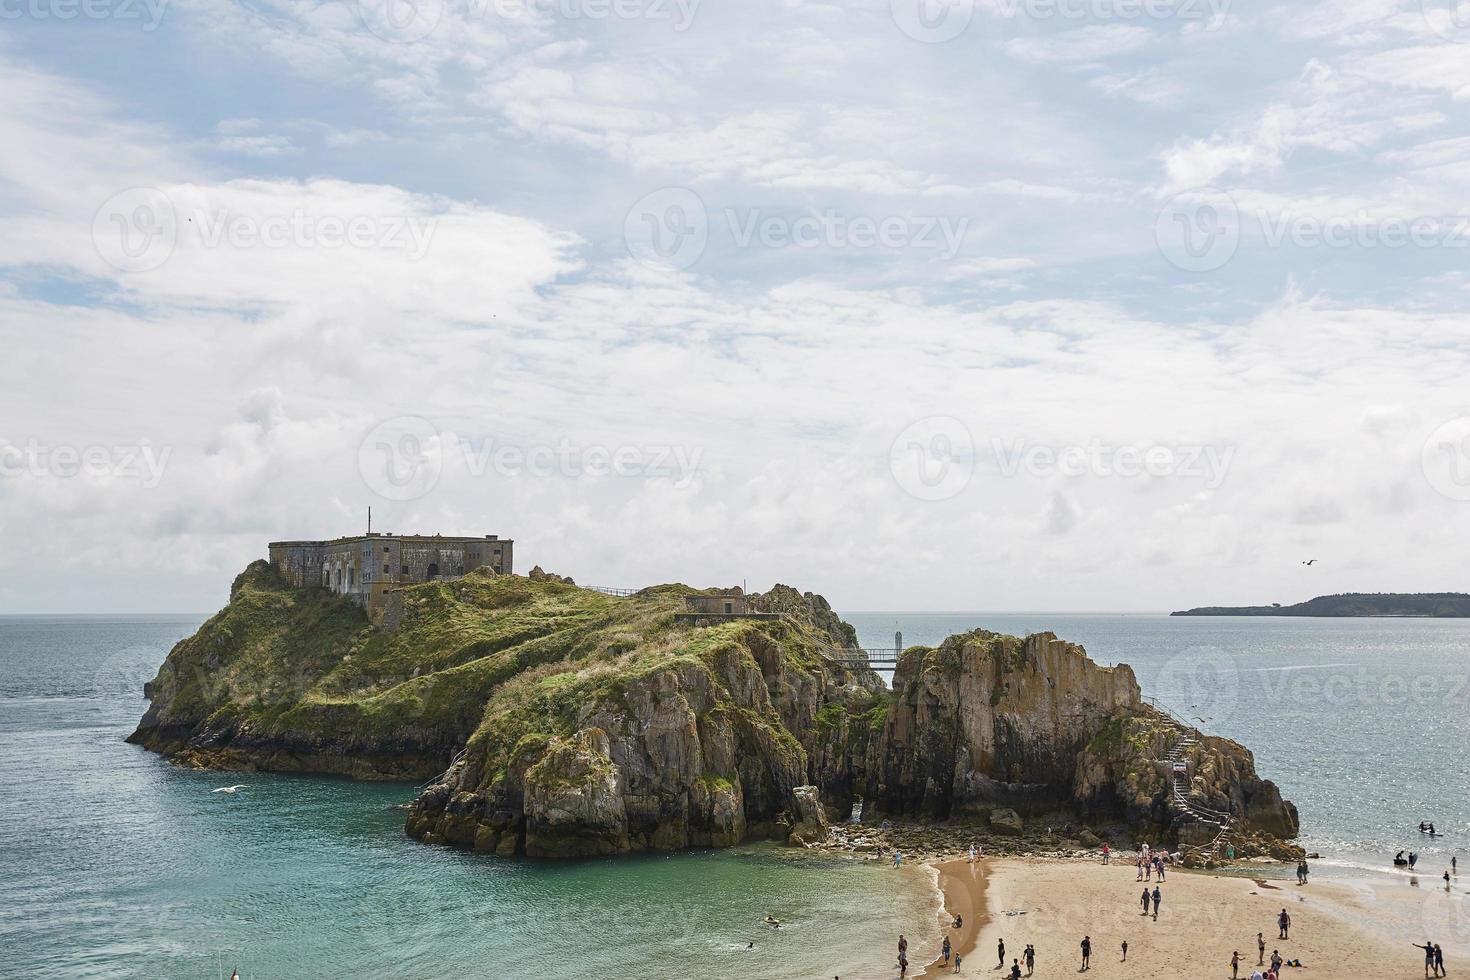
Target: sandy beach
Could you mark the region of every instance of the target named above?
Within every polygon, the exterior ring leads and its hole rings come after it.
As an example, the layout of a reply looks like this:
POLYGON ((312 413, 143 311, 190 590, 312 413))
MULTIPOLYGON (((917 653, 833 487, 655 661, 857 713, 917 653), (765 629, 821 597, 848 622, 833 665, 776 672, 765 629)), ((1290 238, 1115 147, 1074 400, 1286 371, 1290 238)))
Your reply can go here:
MULTIPOLYGON (((985 859, 973 866, 963 858, 934 865, 944 902, 942 931, 965 958, 961 976, 1000 976, 1030 943, 1037 948, 1036 976, 1081 972, 1080 943, 1084 936, 1092 937, 1091 973, 1124 978, 1231 977, 1231 952, 1240 951, 1240 977, 1249 977, 1257 962, 1257 933, 1264 934, 1266 960, 1277 949, 1285 960, 1302 960, 1302 969, 1284 968, 1284 977, 1423 977, 1423 954, 1409 944, 1430 939, 1442 944, 1450 970, 1459 965, 1465 892, 1456 886, 1450 893, 1426 879, 1421 887, 1405 879, 1349 881, 1316 877, 1304 888, 1289 880, 1173 872, 1160 887, 1162 901, 1158 919, 1141 914, 1142 885, 1130 864, 1019 858, 985 859), (1290 939, 1280 940, 1276 920, 1283 908, 1292 916, 1290 939), (955 914, 963 915, 963 929, 947 927, 955 914), (1004 967, 997 958, 997 942, 1005 942, 1004 967), (1126 965, 1120 947, 1128 942, 1126 965)), ((929 965, 918 976, 953 976, 952 968, 933 961, 931 948, 911 948, 911 960, 929 965)))

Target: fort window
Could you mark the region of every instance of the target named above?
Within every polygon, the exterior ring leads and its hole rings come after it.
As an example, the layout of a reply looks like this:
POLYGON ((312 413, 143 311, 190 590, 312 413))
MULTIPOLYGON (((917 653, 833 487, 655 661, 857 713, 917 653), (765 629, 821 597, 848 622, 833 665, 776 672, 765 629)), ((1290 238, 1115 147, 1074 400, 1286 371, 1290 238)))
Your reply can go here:
POLYGON ((405 576, 409 574, 409 565, 401 565, 401 574, 405 576))
POLYGON ((390 565, 385 563, 383 566, 383 572, 385 575, 390 574, 390 565))

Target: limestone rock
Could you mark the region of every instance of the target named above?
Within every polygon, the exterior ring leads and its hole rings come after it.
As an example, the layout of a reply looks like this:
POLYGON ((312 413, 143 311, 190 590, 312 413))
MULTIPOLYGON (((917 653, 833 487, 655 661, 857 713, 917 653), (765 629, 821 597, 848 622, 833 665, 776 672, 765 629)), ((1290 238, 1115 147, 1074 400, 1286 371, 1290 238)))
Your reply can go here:
POLYGON ((1024 830, 1022 817, 1013 810, 1008 808, 995 808, 990 811, 988 818, 990 829, 996 833, 1009 836, 1019 836, 1024 830))

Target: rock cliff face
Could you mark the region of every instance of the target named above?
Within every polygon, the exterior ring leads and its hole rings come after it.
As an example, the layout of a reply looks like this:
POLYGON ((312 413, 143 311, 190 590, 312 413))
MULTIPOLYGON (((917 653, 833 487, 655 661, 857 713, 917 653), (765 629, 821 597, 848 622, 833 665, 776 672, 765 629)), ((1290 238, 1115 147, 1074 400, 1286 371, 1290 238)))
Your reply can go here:
POLYGON ((1088 659, 1081 647, 1044 632, 1022 640, 981 630, 949 638, 938 648, 911 647, 900 659, 892 683, 897 697, 869 757, 869 792, 885 812, 947 818, 953 810, 1055 804, 1070 797, 1077 756, 1109 720, 1140 707, 1140 691, 1130 667, 1103 668, 1088 659))
MULTIPOLYGON (((857 798, 866 799, 865 814, 933 818, 985 813, 998 832, 1020 832, 1030 814, 1063 810, 1084 819, 1132 821, 1175 833, 1185 830, 1170 798, 1170 721, 1142 702, 1130 668, 1097 666, 1077 647, 1046 633, 1023 639, 979 631, 904 652, 891 693, 873 672, 844 668, 830 657, 857 638, 821 597, 780 586, 749 599, 763 617, 683 617, 686 586, 659 586, 621 599, 582 589, 555 575, 502 578, 483 573, 404 589, 391 630, 370 625, 354 605, 323 591, 289 589, 266 563, 256 563, 236 581, 229 606, 173 650, 151 687, 153 701, 131 740, 190 765, 340 773, 360 778, 432 779, 410 810, 405 829, 414 837, 500 855, 580 856, 732 845, 753 835, 816 844, 827 835, 827 813, 844 818, 857 798)), ((1296 814, 1270 783, 1257 778, 1249 751, 1223 740, 1203 739, 1187 755, 1194 796, 1278 837, 1295 834, 1296 814)))

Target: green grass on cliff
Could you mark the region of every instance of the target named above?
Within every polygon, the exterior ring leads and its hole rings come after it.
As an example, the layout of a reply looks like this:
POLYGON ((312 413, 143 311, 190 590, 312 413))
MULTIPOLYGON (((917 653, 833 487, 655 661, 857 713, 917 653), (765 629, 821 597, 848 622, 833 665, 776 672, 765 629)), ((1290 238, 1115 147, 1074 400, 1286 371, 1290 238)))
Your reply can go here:
MULTIPOLYGON (((569 736, 593 707, 618 709, 629 684, 664 672, 694 669, 718 675, 731 665, 805 671, 820 669, 832 640, 816 625, 798 620, 734 620, 698 629, 675 621, 690 589, 676 584, 649 589, 631 597, 614 597, 559 582, 479 574, 407 588, 402 620, 394 632, 372 626, 357 606, 322 589, 290 589, 271 565, 258 561, 236 580, 229 605, 174 649, 157 681, 154 724, 165 730, 246 728, 253 736, 316 740, 360 751, 364 745, 417 747, 440 759, 439 748, 456 749, 469 738, 471 751, 483 753, 487 779, 504 770, 518 753, 553 736, 569 736)), ((796 741, 773 715, 743 719, 781 744, 796 741)))

